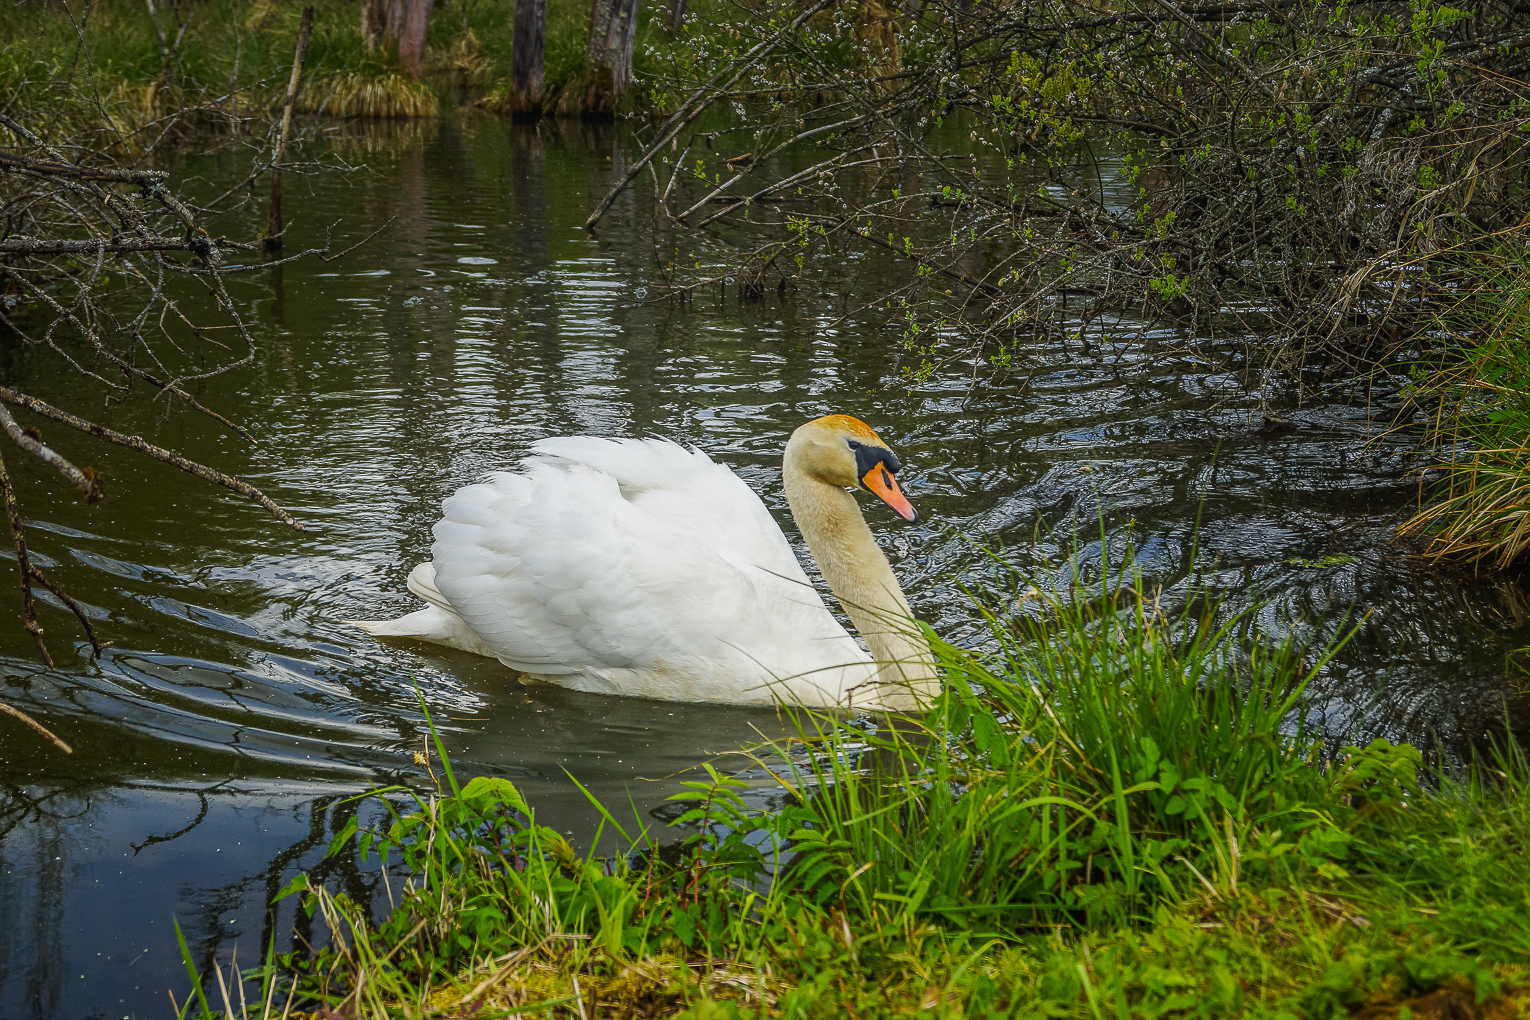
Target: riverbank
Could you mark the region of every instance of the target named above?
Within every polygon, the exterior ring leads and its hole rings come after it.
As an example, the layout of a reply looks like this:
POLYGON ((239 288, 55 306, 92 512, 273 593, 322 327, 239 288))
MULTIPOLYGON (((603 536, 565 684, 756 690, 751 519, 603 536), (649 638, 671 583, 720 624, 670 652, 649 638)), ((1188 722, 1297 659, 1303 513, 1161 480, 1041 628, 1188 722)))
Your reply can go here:
MULTIPOLYGON (((28 96, 49 91, 44 82, 74 81, 101 109, 79 111, 83 121, 101 119, 133 149, 157 142, 147 127, 172 115, 239 134, 279 113, 290 73, 301 20, 301 5, 216 0, 193 7, 98 4, 81 13, 61 4, 12 5, 0 17, 0 92, 28 96)), ((511 65, 514 8, 500 3, 462 3, 437 9, 429 22, 421 81, 410 80, 387 41, 366 42, 357 7, 317 5, 296 112, 384 118, 434 116, 443 109, 483 101, 493 110, 495 95, 507 92, 511 65)), ((560 94, 583 71, 589 8, 579 0, 548 0, 544 98, 549 112, 557 111, 560 94)), ((661 21, 640 12, 633 61, 639 73, 650 69, 650 49, 668 39, 661 21)), ((629 109, 652 102, 640 90, 626 97, 629 109)))
MULTIPOLYGON (((1457 769, 1426 767, 1418 750, 1377 739, 1364 747, 1329 748, 1306 733, 1302 693, 1332 655, 1261 641, 1246 614, 1220 620, 1204 606, 1167 612, 1139 588, 1101 586, 1052 600, 1033 590, 1003 618, 989 614, 988 651, 980 656, 937 643, 948 687, 925 719, 876 724, 798 715, 796 739, 756 746, 753 777, 724 776, 706 766, 674 801, 686 835, 677 847, 650 819, 622 820, 613 806, 599 809, 627 853, 582 856, 503 778, 458 783, 436 737, 438 795, 420 795, 384 829, 341 831, 330 853, 379 855, 408 869, 407 886, 389 886, 398 906, 375 926, 366 907, 300 879, 287 887, 340 938, 317 954, 270 958, 257 976, 265 992, 245 1015, 278 1015, 289 1007, 331 1017, 550 1015, 580 1017, 1077 1016, 1516 1017, 1530 1012, 1530 769, 1518 748, 1501 748, 1457 769), (769 811, 751 809, 741 795, 761 781, 780 785, 782 801, 769 811)), ((205 980, 182 1014, 238 1015, 239 1003, 219 1001, 219 981, 205 980)))

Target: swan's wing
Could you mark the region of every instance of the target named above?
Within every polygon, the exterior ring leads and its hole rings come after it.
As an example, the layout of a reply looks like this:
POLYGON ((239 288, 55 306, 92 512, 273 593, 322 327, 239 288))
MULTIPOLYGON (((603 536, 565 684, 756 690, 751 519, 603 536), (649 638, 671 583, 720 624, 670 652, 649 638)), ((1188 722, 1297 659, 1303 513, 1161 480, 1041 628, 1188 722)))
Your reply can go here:
POLYGON ((689 537, 689 541, 707 546, 735 565, 750 571, 759 569, 812 588, 787 540, 758 495, 727 466, 715 463, 703 451, 685 448, 669 440, 612 440, 583 437, 545 439, 532 447, 536 453, 566 463, 582 463, 617 480, 622 497, 656 517, 666 519, 689 537))
MULTIPOLYGON (((504 663, 538 674, 653 668, 655 664, 700 657, 758 656, 790 636, 774 633, 786 622, 766 607, 771 600, 760 580, 801 568, 758 498, 731 472, 698 453, 659 441, 578 440, 547 441, 514 473, 498 473, 483 483, 463 488, 447 501, 433 547, 437 588, 504 663)), ((819 614, 827 615, 816 595, 807 588, 819 614)))

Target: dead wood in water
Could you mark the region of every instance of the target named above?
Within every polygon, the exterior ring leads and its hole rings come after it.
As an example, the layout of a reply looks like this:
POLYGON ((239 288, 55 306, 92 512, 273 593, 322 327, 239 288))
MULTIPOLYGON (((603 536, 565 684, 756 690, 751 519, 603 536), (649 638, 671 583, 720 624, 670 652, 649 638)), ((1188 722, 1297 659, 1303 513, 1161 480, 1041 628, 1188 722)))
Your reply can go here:
POLYGON ((284 246, 282 235, 284 230, 281 204, 284 166, 287 141, 294 104, 297 98, 314 16, 314 6, 304 6, 290 78, 285 95, 282 119, 271 172, 270 197, 265 242, 266 250, 277 250, 284 246))

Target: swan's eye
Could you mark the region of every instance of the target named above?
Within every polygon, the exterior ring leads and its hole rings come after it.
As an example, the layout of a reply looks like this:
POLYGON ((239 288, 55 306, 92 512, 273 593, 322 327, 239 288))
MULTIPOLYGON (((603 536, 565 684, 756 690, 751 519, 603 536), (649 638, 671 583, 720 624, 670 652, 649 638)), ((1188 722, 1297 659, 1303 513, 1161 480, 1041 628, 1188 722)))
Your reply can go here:
POLYGON ((862 448, 863 444, 860 442, 853 440, 847 440, 849 448, 853 450, 858 450, 862 448))

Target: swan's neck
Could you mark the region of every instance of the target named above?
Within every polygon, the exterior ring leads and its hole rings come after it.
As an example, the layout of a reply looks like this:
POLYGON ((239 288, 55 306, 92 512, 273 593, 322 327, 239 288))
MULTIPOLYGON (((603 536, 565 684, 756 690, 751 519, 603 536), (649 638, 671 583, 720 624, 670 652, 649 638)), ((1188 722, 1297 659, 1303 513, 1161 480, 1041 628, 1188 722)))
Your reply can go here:
MULTIPOLYGON (((864 520, 851 492, 814 478, 794 465, 789 452, 784 471, 785 491, 793 516, 828 584, 864 638, 878 667, 878 688, 867 707, 909 711, 929 702, 939 691, 931 650, 915 619, 893 571, 864 520)), ((852 704, 865 705, 867 692, 856 692, 852 704)))

